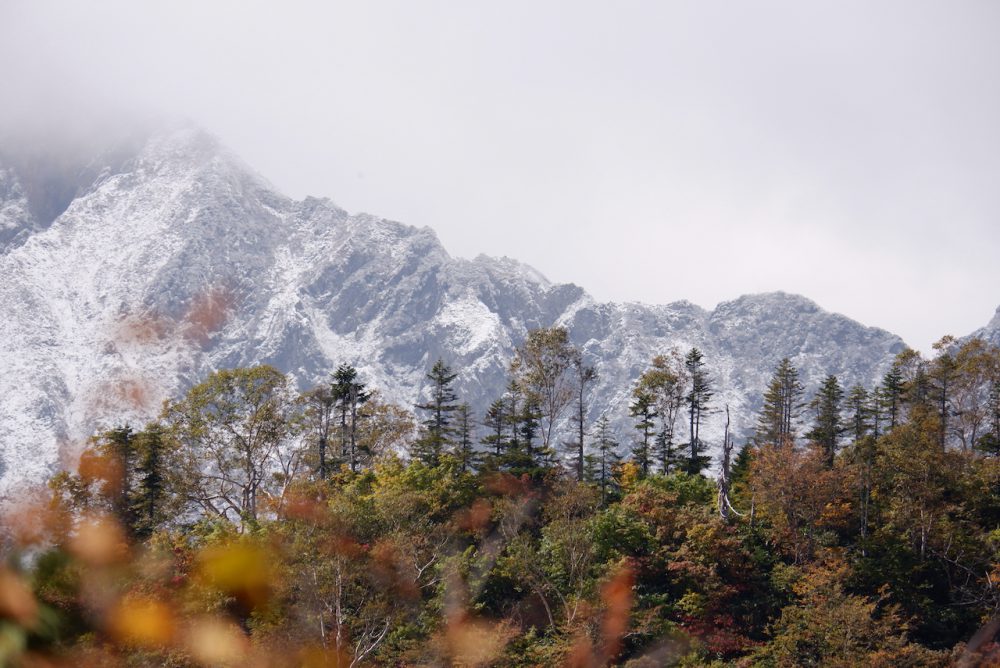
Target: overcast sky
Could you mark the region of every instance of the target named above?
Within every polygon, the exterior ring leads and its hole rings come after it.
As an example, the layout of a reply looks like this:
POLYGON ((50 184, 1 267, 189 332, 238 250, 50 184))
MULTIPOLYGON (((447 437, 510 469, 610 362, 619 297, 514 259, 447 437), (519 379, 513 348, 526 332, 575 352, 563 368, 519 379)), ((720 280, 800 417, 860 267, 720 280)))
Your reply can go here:
POLYGON ((777 290, 802 293, 826 308, 890 330, 925 351, 942 334, 964 335, 987 322, 1000 302, 1000 1, 970 1, 602 2, 332 2, 79 1, 0 0, 0 122, 7 128, 129 113, 189 116, 219 137, 292 197, 328 196, 343 207, 434 229, 453 256, 508 255, 527 262, 555 281, 579 283, 599 299, 660 303, 685 298, 708 308, 744 293, 777 290))

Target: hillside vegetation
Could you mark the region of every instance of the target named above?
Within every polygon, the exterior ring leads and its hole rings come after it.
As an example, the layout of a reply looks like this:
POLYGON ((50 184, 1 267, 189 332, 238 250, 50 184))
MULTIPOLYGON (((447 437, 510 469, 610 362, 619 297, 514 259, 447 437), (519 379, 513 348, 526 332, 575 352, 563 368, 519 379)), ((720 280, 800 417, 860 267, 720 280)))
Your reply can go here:
POLYGON ((750 441, 707 444, 699 431, 708 414, 728 422, 730 408, 715 401, 714 382, 698 349, 658 354, 631 389, 633 433, 614 433, 609 414, 590 425, 596 373, 562 328, 533 330, 510 363, 508 390, 479 416, 451 389, 457 371, 441 360, 428 376, 430 389, 416 406, 394 406, 346 364, 332 372, 330 383, 296 394, 283 374, 267 365, 218 371, 172 402, 150 424, 118 427, 94 436, 75 469, 54 476, 45 495, 7 515, 0 593, 0 663, 29 666, 136 665, 201 666, 601 666, 606 665, 875 666, 972 665, 999 660, 996 617, 1000 595, 1000 349, 980 340, 942 339, 932 360, 905 350, 878 386, 843 388, 835 375, 808 397, 788 359, 776 367, 750 441))

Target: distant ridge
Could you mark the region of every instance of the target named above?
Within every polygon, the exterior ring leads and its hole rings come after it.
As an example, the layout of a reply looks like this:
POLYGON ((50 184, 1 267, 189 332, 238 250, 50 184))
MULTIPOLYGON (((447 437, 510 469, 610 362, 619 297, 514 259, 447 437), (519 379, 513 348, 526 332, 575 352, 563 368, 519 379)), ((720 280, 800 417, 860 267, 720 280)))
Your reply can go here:
MULTIPOLYGON (((39 482, 71 458, 95 427, 130 421, 137 424, 156 415, 162 402, 219 368, 269 363, 290 374, 302 388, 326 380, 339 362, 356 364, 364 380, 404 406, 418 401, 427 371, 440 356, 460 372, 456 387, 479 414, 504 389, 506 365, 530 328, 564 325, 601 374, 592 391, 591 420, 605 412, 615 423, 624 444, 632 438, 627 409, 631 384, 656 353, 695 346, 703 350, 717 387, 715 406, 730 405, 737 434, 746 434, 771 371, 782 357, 791 357, 809 388, 833 372, 846 384, 873 385, 905 344, 898 336, 825 311, 807 298, 780 292, 739 297, 709 311, 685 301, 662 305, 599 303, 574 284, 552 284, 536 270, 512 259, 480 256, 472 260, 450 257, 430 228, 418 229, 365 214, 350 215, 327 199, 292 200, 281 193, 203 130, 186 125, 152 133, 129 153, 104 153, 105 161, 89 161, 68 202, 50 204, 61 212, 47 223, 31 213, 46 207, 28 197, 27 179, 46 179, 44 164, 27 177, 19 164, 0 162, 0 357, 0 494, 20 482, 39 482)), ((721 438, 721 420, 710 419, 706 433, 713 448, 721 438)))

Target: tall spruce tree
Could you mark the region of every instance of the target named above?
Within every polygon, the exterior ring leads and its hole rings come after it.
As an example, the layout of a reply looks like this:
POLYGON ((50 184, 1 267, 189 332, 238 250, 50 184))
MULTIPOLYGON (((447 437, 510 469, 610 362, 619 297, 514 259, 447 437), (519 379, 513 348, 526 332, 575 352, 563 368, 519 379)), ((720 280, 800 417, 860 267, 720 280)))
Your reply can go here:
POLYGON ((465 472, 475 467, 476 463, 476 454, 473 444, 473 428, 474 422, 471 408, 468 403, 461 403, 455 411, 455 454, 458 459, 461 471, 465 472))
POLYGON ((333 398, 340 416, 341 459, 349 464, 351 471, 357 471, 359 455, 357 445, 358 417, 358 407, 369 399, 369 395, 364 384, 357 380, 358 376, 357 370, 352 365, 342 364, 336 369, 331 389, 333 398))
POLYGON ((953 382, 958 370, 958 364, 952 351, 957 345, 956 339, 951 336, 946 336, 933 344, 933 348, 938 352, 932 364, 928 376, 928 387, 933 396, 940 422, 938 438, 940 447, 945 448, 949 424, 949 407, 953 382))
POLYGON ((586 365, 581 354, 577 354, 573 362, 574 368, 574 395, 575 409, 571 419, 576 425, 576 438, 566 445, 575 460, 576 477, 579 482, 584 481, 586 420, 587 408, 587 388, 597 380, 597 373, 595 367, 586 365))
POLYGON ((975 446, 977 450, 994 457, 1000 457, 1000 378, 990 381, 986 413, 987 419, 987 431, 977 439, 975 446))
POLYGON ((872 420, 871 395, 865 388, 859 385, 854 385, 847 398, 847 405, 850 412, 849 423, 853 441, 858 442, 868 434, 873 429, 872 420))
POLYGON ((459 410, 456 394, 452 388, 452 383, 457 376, 443 360, 439 359, 425 377, 430 381, 429 400, 415 407, 427 413, 427 417, 423 422, 423 432, 414 445, 415 455, 425 463, 433 467, 439 463, 441 455, 447 451, 454 442, 455 429, 452 414, 459 410))
POLYGON ((167 505, 168 488, 167 473, 169 446, 163 427, 158 423, 151 423, 142 431, 136 434, 134 440, 135 463, 134 488, 130 498, 131 504, 132 534, 142 541, 147 538, 168 519, 167 505))
POLYGON ((692 348, 685 357, 685 368, 689 385, 689 389, 684 399, 687 407, 689 426, 689 455, 685 466, 686 472, 696 476, 707 465, 708 459, 702 452, 702 445, 700 437, 700 429, 704 420, 708 415, 710 410, 709 405, 714 392, 704 361, 703 354, 696 348, 692 348))
POLYGON ((755 436, 757 444, 789 445, 794 443, 799 418, 804 407, 803 398, 804 389, 798 378, 798 371, 787 357, 778 363, 764 396, 764 405, 758 418, 755 436))
POLYGON ((640 386, 633 389, 633 398, 630 408, 630 415, 636 420, 635 429, 640 433, 632 450, 634 462, 638 467, 642 477, 647 477, 650 472, 652 445, 655 429, 655 421, 656 413, 654 407, 654 397, 640 386))
POLYGON ((492 402, 484 417, 483 425, 487 430, 487 434, 479 441, 486 446, 489 454, 488 461, 494 467, 498 467, 507 443, 506 432, 507 423, 506 404, 503 399, 497 399, 492 402))
POLYGON ((809 405, 814 413, 814 425, 807 435, 809 439, 821 447, 824 453, 827 465, 832 467, 841 436, 846 430, 842 416, 842 405, 844 394, 837 377, 831 374, 827 376, 817 393, 809 405))
POLYGON ((603 507, 607 504, 609 489, 613 481, 613 472, 621 458, 617 452, 618 445, 613 436, 609 420, 606 415, 602 415, 595 424, 595 432, 592 440, 594 453, 587 455, 586 480, 597 485, 601 493, 601 503, 603 507))
POLYGON ((895 362, 888 372, 884 376, 881 384, 875 391, 875 403, 879 418, 879 422, 887 422, 890 430, 896 427, 899 422, 905 388, 901 366, 895 362))

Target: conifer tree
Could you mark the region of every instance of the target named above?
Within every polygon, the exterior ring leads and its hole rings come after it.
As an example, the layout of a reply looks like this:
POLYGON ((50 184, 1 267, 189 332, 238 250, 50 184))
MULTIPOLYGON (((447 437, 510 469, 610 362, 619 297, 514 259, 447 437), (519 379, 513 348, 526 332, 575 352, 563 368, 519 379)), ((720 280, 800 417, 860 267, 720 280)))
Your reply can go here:
POLYGON ((506 405, 503 399, 497 399, 492 402, 484 417, 483 424, 488 430, 486 436, 482 437, 481 444, 486 445, 491 459, 497 467, 504 451, 507 441, 505 436, 507 423, 506 405))
POLYGON ((455 410, 455 437, 456 455, 459 461, 461 471, 465 472, 472 469, 475 465, 476 454, 473 445, 473 423, 472 410, 468 403, 463 403, 455 410))
POLYGON ((896 427, 899 421, 904 389, 902 370, 897 361, 884 376, 881 384, 876 390, 875 400, 879 418, 883 421, 888 422, 888 429, 890 430, 896 427))
POLYGON ((135 481, 136 446, 135 441, 135 434, 130 425, 112 428, 100 435, 97 450, 113 461, 118 471, 118 478, 117 483, 109 495, 112 513, 123 527, 133 527, 133 519, 132 498, 135 481))
POLYGON ((850 413, 849 423, 854 442, 858 442, 868 434, 872 428, 871 417, 872 419, 871 397, 869 392, 859 385, 854 385, 847 398, 847 403, 850 413))
POLYGON ((452 383, 457 376, 443 360, 439 359, 434 365, 426 377, 430 382, 430 399, 425 403, 415 406, 427 412, 428 416, 423 422, 423 433, 414 445, 416 456, 430 466, 438 465, 441 456, 454 442, 455 429, 452 414, 459 410, 456 394, 452 388, 452 383))
POLYGON ((689 390, 685 396, 685 402, 688 411, 689 427, 689 456, 686 465, 686 471, 691 474, 698 474, 707 465, 707 457, 701 454, 700 426, 709 412, 709 403, 714 393, 704 362, 702 353, 696 348, 692 348, 685 358, 685 367, 689 384, 689 390))
POLYGON ((934 397, 940 422, 939 429, 939 444, 942 450, 945 446, 947 437, 949 416, 949 408, 953 379, 958 370, 956 360, 951 350, 957 343, 953 336, 946 336, 933 344, 933 347, 938 353, 933 362, 928 378, 928 386, 934 397))
POLYGON ((594 442, 594 453, 587 456, 587 464, 586 479, 598 486, 601 492, 601 500, 602 506, 607 504, 608 492, 613 480, 613 472, 619 463, 621 459, 617 452, 618 444, 614 439, 611 431, 610 422, 606 415, 602 415, 595 425, 594 442))
POLYGON ((976 442, 976 449, 993 457, 1000 457, 1000 378, 990 382, 987 407, 987 418, 988 430, 976 442))
POLYGON ((998 443, 1000 443, 1000 378, 992 381, 990 388, 989 401, 990 431, 998 443))
POLYGON ((632 451, 633 460, 638 467, 642 477, 648 476, 650 472, 652 439, 654 434, 656 413, 653 406, 654 402, 652 395, 640 386, 633 389, 633 400, 630 406, 630 415, 636 419, 635 428, 640 432, 632 451))
POLYGON ((507 445, 509 450, 521 450, 521 425, 524 413, 524 393, 516 379, 511 379, 508 383, 505 394, 506 414, 506 425, 509 435, 507 445))
POLYGON ((804 389, 798 378, 798 371, 787 357, 778 363, 764 396, 764 405, 758 419, 755 437, 758 444, 786 445, 794 443, 799 418, 804 405, 802 398, 804 389))
POLYGON ((341 458, 349 464, 351 471, 357 471, 358 461, 357 438, 357 419, 359 406, 368 400, 369 396, 364 384, 357 380, 357 370, 351 365, 341 364, 335 372, 331 392, 340 414, 341 458))
POLYGON ((136 435, 134 441, 136 458, 134 491, 131 497, 131 515, 133 534, 140 539, 148 538, 167 518, 167 467, 168 444, 163 428, 159 423, 152 423, 136 435))
POLYGON ((520 444, 527 459, 534 464, 539 462, 548 456, 549 452, 544 443, 540 444, 536 447, 535 440, 541 431, 540 422, 542 412, 535 395, 527 395, 524 399, 519 419, 519 428, 520 444))
POLYGON ((576 475, 579 482, 584 481, 585 449, 586 417, 587 410, 586 397, 587 389, 597 378, 597 373, 595 367, 584 364, 582 355, 577 354, 573 362, 574 368, 574 378, 575 384, 574 391, 575 411, 571 418, 577 428, 575 440, 567 444, 567 445, 575 460, 576 475))
POLYGON ((823 449, 826 459, 827 465, 832 467, 840 438, 845 430, 841 413, 844 393, 836 376, 831 374, 827 376, 816 395, 810 404, 815 416, 814 426, 806 436, 823 449))

